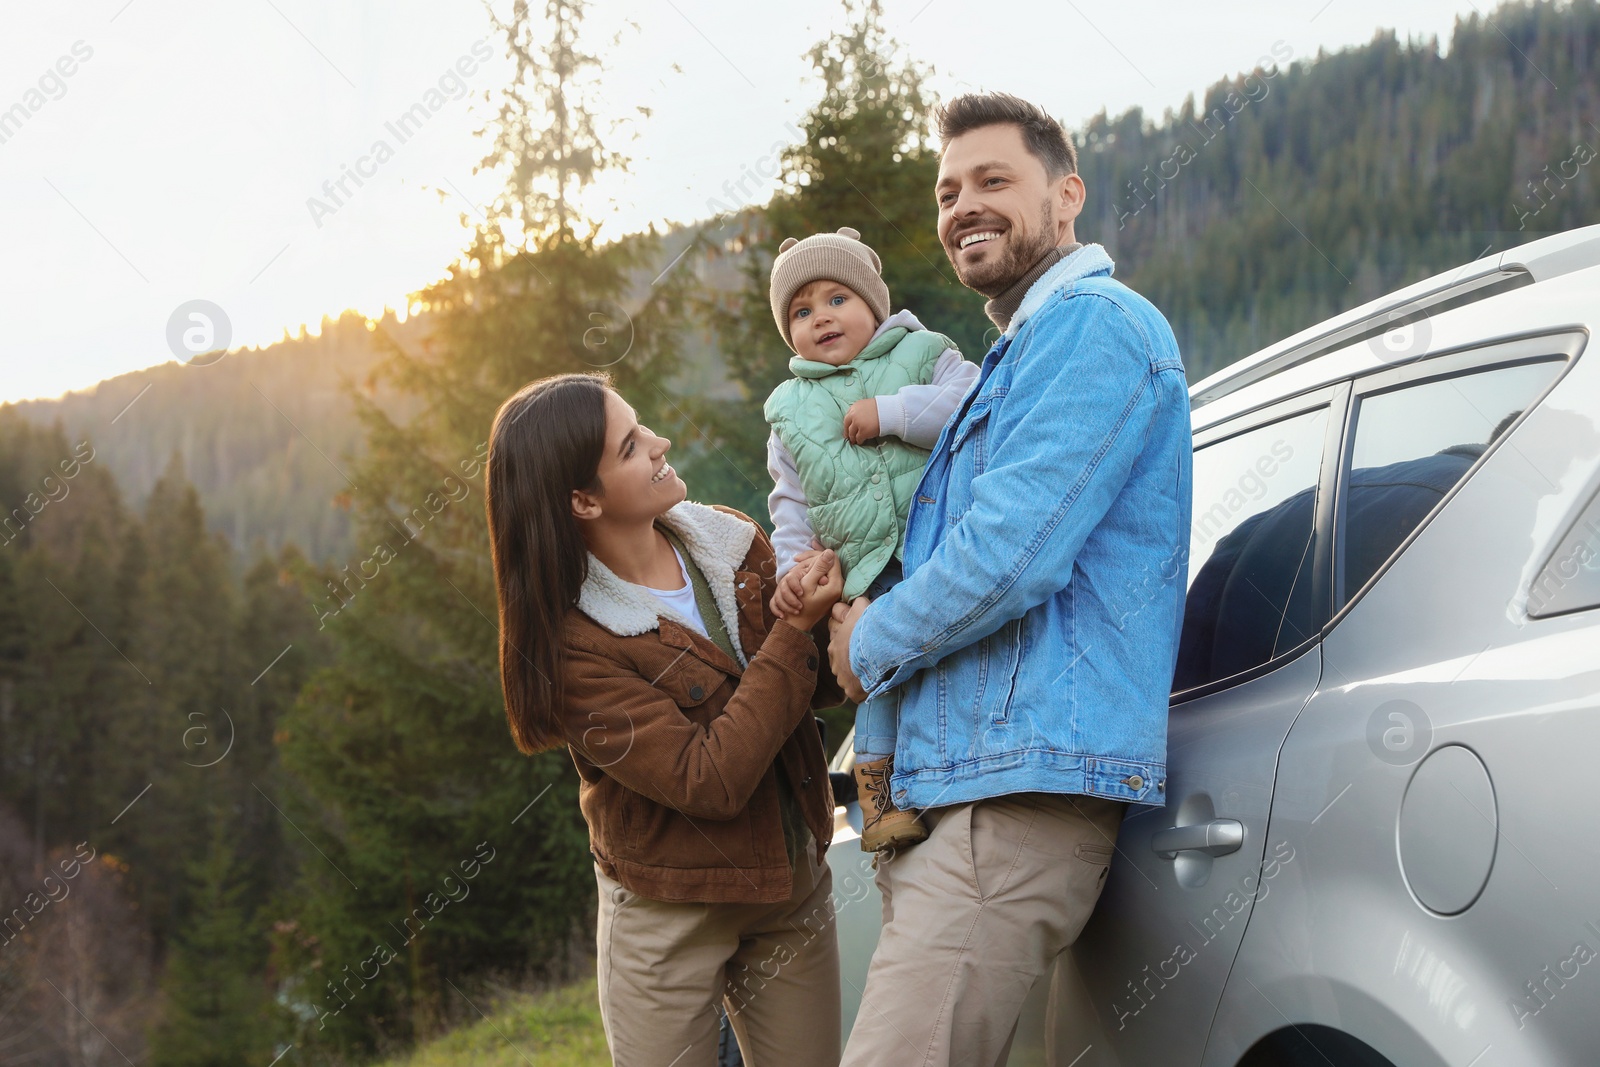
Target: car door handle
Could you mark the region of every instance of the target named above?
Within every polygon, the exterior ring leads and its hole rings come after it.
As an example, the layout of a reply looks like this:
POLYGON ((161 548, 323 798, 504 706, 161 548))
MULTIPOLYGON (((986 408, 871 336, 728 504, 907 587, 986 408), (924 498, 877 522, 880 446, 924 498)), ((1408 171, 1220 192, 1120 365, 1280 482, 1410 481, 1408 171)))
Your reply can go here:
POLYGON ((1182 851, 1198 851, 1215 857, 1235 852, 1241 848, 1244 840, 1244 827, 1240 821, 1231 819, 1215 819, 1207 822, 1173 827, 1157 832, 1151 839, 1152 850, 1170 860, 1182 851))

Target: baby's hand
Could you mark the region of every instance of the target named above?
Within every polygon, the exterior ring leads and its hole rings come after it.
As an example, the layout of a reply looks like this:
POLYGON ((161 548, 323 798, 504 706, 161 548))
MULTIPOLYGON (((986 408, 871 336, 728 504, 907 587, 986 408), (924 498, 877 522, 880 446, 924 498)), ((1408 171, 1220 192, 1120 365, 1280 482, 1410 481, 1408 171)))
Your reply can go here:
POLYGON ((838 602, 843 585, 841 568, 835 552, 824 551, 803 567, 805 573, 802 579, 801 598, 801 610, 784 619, 782 623, 807 631, 811 630, 829 615, 830 608, 838 602))
POLYGON ((780 578, 770 603, 771 610, 775 617, 780 618, 792 617, 801 611, 803 604, 803 579, 808 570, 809 561, 820 554, 820 550, 810 550, 798 553, 793 564, 780 578))
POLYGON ((847 411, 844 421, 844 434, 851 443, 859 445, 880 436, 880 426, 878 410, 875 398, 867 398, 853 403, 847 411))

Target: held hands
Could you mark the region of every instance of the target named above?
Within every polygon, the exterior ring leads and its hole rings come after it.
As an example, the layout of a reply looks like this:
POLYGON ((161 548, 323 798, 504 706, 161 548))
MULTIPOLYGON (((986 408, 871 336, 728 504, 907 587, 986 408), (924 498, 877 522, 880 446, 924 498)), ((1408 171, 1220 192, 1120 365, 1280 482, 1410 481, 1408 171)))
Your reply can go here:
POLYGON ((802 553, 781 581, 772 603, 773 611, 782 621, 803 631, 810 631, 825 617, 836 603, 843 588, 842 571, 836 554, 831 549, 818 552, 802 553), (791 597, 795 608, 790 611, 780 611, 780 598, 791 597))
POLYGON ((844 421, 844 434, 851 443, 859 445, 880 436, 880 423, 876 398, 866 398, 853 403, 847 411, 844 421))
POLYGON ((858 705, 866 700, 866 694, 850 663, 850 644, 855 626, 871 602, 867 597, 857 597, 848 607, 842 603, 836 603, 832 608, 829 628, 830 632, 829 655, 830 665, 837 681, 846 696, 858 705))
POLYGON ((789 618, 799 613, 802 605, 802 582, 807 571, 809 562, 821 554, 821 548, 799 552, 791 566, 779 579, 770 603, 771 612, 779 619, 789 618))

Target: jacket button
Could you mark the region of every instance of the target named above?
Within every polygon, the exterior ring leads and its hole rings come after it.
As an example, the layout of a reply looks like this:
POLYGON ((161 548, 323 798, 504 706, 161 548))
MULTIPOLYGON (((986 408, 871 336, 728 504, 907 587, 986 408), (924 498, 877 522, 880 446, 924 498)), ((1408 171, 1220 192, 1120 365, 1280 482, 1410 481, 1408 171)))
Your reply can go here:
POLYGON ((1123 780, 1126 785, 1136 791, 1142 789, 1144 785, 1144 781, 1141 775, 1135 774, 1123 780))
POLYGON ((881 480, 881 475, 875 472, 871 477, 870 481, 874 484, 878 484, 881 480))
POLYGON ((875 490, 873 494, 873 499, 882 501, 883 495, 881 490, 875 490))
POLYGON ((818 666, 818 662, 816 656, 809 656, 806 661, 807 670, 816 670, 818 666))
POLYGON ((692 700, 698 701, 704 698, 704 691, 702 687, 698 685, 693 685, 689 691, 689 695, 692 700))
POLYGON ((746 587, 746 583, 742 582, 737 583, 737 588, 742 590, 746 587))

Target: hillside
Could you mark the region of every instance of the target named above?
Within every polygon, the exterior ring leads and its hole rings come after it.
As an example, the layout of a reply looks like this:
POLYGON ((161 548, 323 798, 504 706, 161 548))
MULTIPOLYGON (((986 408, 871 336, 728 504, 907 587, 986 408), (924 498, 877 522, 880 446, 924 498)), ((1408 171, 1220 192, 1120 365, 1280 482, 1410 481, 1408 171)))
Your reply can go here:
POLYGON ((1600 221, 1594 161, 1600 151, 1600 8, 1592 0, 1566 4, 1517 4, 1459 21, 1445 52, 1436 41, 1402 42, 1383 32, 1365 47, 1291 60, 1280 43, 1257 73, 1220 83, 1155 124, 1137 109, 1116 117, 1096 116, 1080 134, 1081 169, 1091 197, 1078 234, 1105 244, 1119 264, 1119 276, 1153 300, 1172 322, 1194 379, 1317 321, 1438 271, 1556 232, 1600 221))
MULTIPOLYGON (((1450 42, 1402 42, 1385 32, 1361 48, 1304 58, 1277 45, 1257 71, 1221 82, 1156 122, 1139 110, 1094 117, 1077 131, 1089 199, 1078 236, 1108 246, 1122 279, 1151 298, 1172 321, 1193 380, 1312 323, 1421 277, 1548 233, 1600 221, 1593 161, 1600 152, 1600 9, 1593 0, 1567 4, 1512 5, 1459 22, 1450 42)), ((363 437, 342 382, 364 383, 379 356, 373 336, 359 318, 326 323, 322 335, 232 354, 212 367, 163 366, 112 378, 85 392, 17 405, 35 423, 61 422, 74 442, 88 435, 132 503, 138 506, 175 454, 196 486, 212 525, 239 546, 297 544, 313 560, 345 559, 354 548, 348 516, 335 502, 363 437)), ((743 284, 742 226, 683 227, 664 235, 656 263, 690 273, 702 294, 729 296, 743 284)), ((680 396, 721 398, 732 390, 711 333, 697 322, 686 328, 684 369, 671 385, 680 396)), ((381 327, 407 350, 426 341, 426 317, 381 327)), ((975 299, 958 305, 970 320, 936 324, 973 343, 983 328, 975 299)), ((761 457, 740 455, 741 487, 761 480, 761 457)), ((654 268, 635 279, 634 307, 654 280, 654 268)), ((627 330, 626 311, 606 319, 607 329, 627 330)), ((930 280, 943 285, 941 265, 929 264, 930 280)), ((875 240, 870 216, 857 222, 875 240)))
MULTIPOLYGON (((132 506, 141 509, 153 486, 175 457, 198 492, 211 526, 249 557, 257 544, 271 553, 292 542, 312 561, 344 560, 354 551, 352 523, 341 499, 364 441, 349 390, 360 390, 402 419, 414 405, 381 386, 373 373, 384 357, 380 334, 410 353, 430 344, 427 315, 399 322, 392 313, 370 327, 362 317, 349 312, 338 320, 324 320, 319 334, 235 352, 207 366, 170 363, 121 375, 58 399, 27 401, 13 405, 22 416, 43 427, 59 422, 73 443, 88 438, 132 506)), ((663 238, 654 269, 640 272, 627 303, 636 307, 662 269, 693 270, 701 286, 733 288, 740 282, 736 263, 724 257, 706 257, 703 247, 715 243, 716 229, 677 229, 663 238), (701 253, 678 257, 699 236, 701 253)), ((705 332, 693 330, 684 340, 686 368, 676 387, 689 394, 715 396, 720 386, 719 361, 705 332)), ((627 344, 626 307, 599 312, 610 344, 627 344)))
MULTIPOLYGON (((57 400, 23 402, 15 407, 38 425, 60 422, 72 442, 88 439, 132 505, 138 509, 175 456, 198 491, 211 526, 243 551, 258 543, 271 552, 292 541, 313 559, 328 559, 348 552, 352 535, 348 514, 332 502, 347 487, 340 469, 349 470, 349 457, 360 449, 361 433, 343 383, 361 383, 372 370, 379 353, 363 321, 357 315, 324 323, 321 335, 235 352, 208 366, 186 366, 174 362, 122 375, 57 400)), ((419 332, 416 320, 401 325, 390 318, 381 324, 400 344, 414 343, 419 332)))
POLYGON ((594 1067, 611 1063, 600 1019, 593 978, 543 995, 513 994, 493 1004, 475 1000, 474 1006, 485 1011, 472 1022, 379 1067, 522 1067, 530 1062, 546 1067, 594 1067))
MULTIPOLYGON (((647 424, 674 436, 673 462, 698 498, 765 514, 763 397, 791 371, 760 282, 783 237, 854 224, 879 251, 892 297, 977 356, 990 329, 977 296, 958 285, 936 241, 929 202, 937 166, 925 70, 894 47, 879 2, 860 4, 807 53, 823 86, 779 163, 785 188, 764 205, 706 223, 602 246, 570 226, 578 160, 612 171, 573 52, 581 4, 510 6, 502 43, 528 62, 486 130, 486 150, 517 179, 472 235, 468 261, 410 299, 407 321, 340 318, 305 336, 198 366, 156 366, 53 402, 0 407, 0 913, 17 919, 0 937, 0 1059, 63 1067, 114 1047, 128 1063, 273 1065, 605 1062, 592 985, 555 986, 591 974, 596 890, 578 766, 561 746, 527 754, 509 738, 505 680, 524 675, 493 613, 540 601, 539 581, 496 583, 476 448, 499 402, 530 379, 606 367, 647 424), (39 889, 49 868, 70 882, 71 901, 39 889)), ((1597 0, 1510 7, 1461 23, 1447 47, 1386 37, 1332 56, 1275 57, 1156 122, 1139 113, 1094 118, 1080 130, 1090 199, 1080 236, 1112 245, 1122 278, 1153 297, 1175 322, 1193 375, 1420 274, 1556 229, 1595 221, 1597 0)), ((576 408, 573 426, 518 424, 535 448, 557 450, 588 421, 576 408)))

